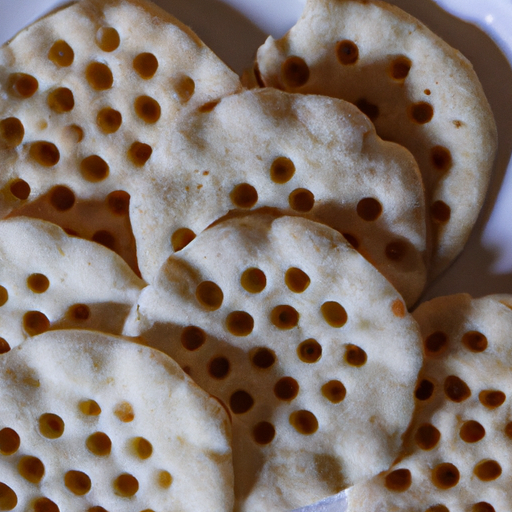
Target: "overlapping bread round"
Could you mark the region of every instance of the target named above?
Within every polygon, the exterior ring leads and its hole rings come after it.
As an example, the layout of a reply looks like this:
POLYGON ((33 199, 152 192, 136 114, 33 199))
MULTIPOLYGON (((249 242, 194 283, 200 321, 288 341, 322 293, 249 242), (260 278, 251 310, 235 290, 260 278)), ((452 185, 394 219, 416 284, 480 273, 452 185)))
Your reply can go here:
POLYGON ((497 139, 494 119, 480 83, 469 61, 420 22, 396 7, 377 0, 308 0, 301 19, 282 39, 274 40, 271 36, 258 51, 257 68, 262 84, 293 92, 321 94, 345 99, 357 105, 374 123, 378 133, 382 138, 400 143, 412 152, 419 164, 425 185, 429 224, 433 239, 431 279, 444 270, 461 250, 480 211, 491 174, 497 139))
POLYGON ((233 480, 229 419, 222 406, 195 385, 170 358, 159 352, 124 339, 88 331, 54 331, 28 340, 0 358, 0 509, 53 512, 81 511, 98 512, 125 510, 137 512, 153 510, 226 512, 233 507, 233 480))
POLYGON ((0 353, 6 352, 27 338, 44 332, 50 329, 77 328, 93 329, 112 334, 121 334, 127 316, 145 283, 137 277, 121 257, 99 244, 67 235, 60 227, 45 221, 20 217, 0 221, 0 353))
POLYGON ((469 295, 460 294, 434 299, 421 305, 414 313, 422 332, 425 360, 415 392, 416 408, 406 439, 404 455, 387 471, 364 484, 356 486, 348 492, 348 511, 354 512, 504 512, 512 508, 512 500, 510 492, 512 432, 512 414, 510 403, 512 392, 512 353, 510 339, 512 324, 512 296, 491 296, 473 300, 469 295))
POLYGON ((237 511, 289 510, 315 502, 381 471, 394 460, 412 412, 414 387, 421 362, 419 331, 399 294, 341 235, 329 227, 298 217, 277 217, 269 215, 251 215, 220 222, 196 237, 186 248, 168 258, 153 285, 145 288, 127 323, 126 334, 141 336, 146 343, 171 355, 200 386, 224 402, 233 416, 233 446, 237 511))

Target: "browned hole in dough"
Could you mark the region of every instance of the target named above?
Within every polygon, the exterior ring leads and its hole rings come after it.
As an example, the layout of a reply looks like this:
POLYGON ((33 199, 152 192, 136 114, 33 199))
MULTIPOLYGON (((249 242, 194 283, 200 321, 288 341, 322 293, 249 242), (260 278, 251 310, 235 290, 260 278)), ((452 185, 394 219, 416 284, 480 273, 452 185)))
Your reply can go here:
POLYGON ((16 431, 8 427, 4 427, 0 432, 0 453, 7 456, 15 453, 18 451, 20 444, 20 438, 16 431))
POLYGON ((434 384, 427 379, 422 379, 419 383, 415 391, 415 396, 418 400, 423 401, 428 400, 432 395, 434 391, 434 384))
POLYGON ((301 293, 305 291, 308 287, 311 282, 309 276, 305 272, 300 269, 295 267, 291 267, 286 271, 285 276, 285 283, 290 290, 295 293, 301 293))
POLYGON ((347 65, 352 65, 356 63, 359 57, 359 51, 357 46, 352 40, 348 40, 337 41, 335 49, 337 59, 340 64, 347 65))
POLYGON ((207 366, 209 375, 214 378, 219 380, 226 378, 229 373, 230 369, 230 364, 228 359, 222 356, 213 357, 209 362, 207 366))
POLYGON ((120 127, 122 123, 122 114, 118 111, 109 107, 107 107, 100 110, 97 115, 96 120, 97 125, 103 133, 108 134, 115 133, 120 127))
POLYGON ((321 390, 324 397, 328 399, 331 402, 336 404, 342 402, 346 396, 346 389, 342 382, 335 380, 331 380, 322 386, 321 390))
POLYGON ((310 211, 313 208, 315 199, 313 193, 306 189, 300 188, 291 192, 289 196, 289 204, 292 209, 296 211, 305 213, 310 211))
POLYGON ((271 179, 274 183, 281 184, 287 183, 294 175, 296 169, 294 164, 289 158, 283 157, 277 157, 273 162, 270 168, 270 175, 271 179))
POLYGON ((247 291, 251 293, 259 293, 265 289, 266 285, 266 277, 263 271, 257 268, 249 268, 244 271, 241 276, 240 282, 242 287, 247 291))
POLYGON ((98 62, 91 62, 87 67, 85 73, 87 81, 92 89, 100 91, 106 90, 112 87, 113 83, 113 76, 111 71, 108 66, 102 63, 98 62))
POLYGON ((107 206, 110 212, 115 215, 120 216, 128 215, 129 211, 130 196, 127 192, 120 190, 109 193, 106 199, 107 206))
POLYGON ((100 506, 93 506, 95 507, 88 508, 87 511, 88 512, 108 512, 107 510, 100 506))
POLYGON ((482 352, 486 350, 488 343, 486 336, 481 333, 477 331, 469 331, 464 334, 461 341, 466 348, 473 352, 482 352))
POLYGON ((98 403, 94 400, 90 399, 91 400, 85 400, 81 402, 80 401, 79 407, 80 411, 85 415, 90 416, 99 416, 101 413, 101 408, 98 403))
POLYGON ((4 305, 8 300, 9 296, 6 288, 0 285, 0 307, 4 305))
POLYGON ((315 363, 321 358, 322 354, 322 348, 320 344, 316 340, 312 339, 308 339, 299 344, 297 350, 298 356, 300 360, 306 363, 315 363))
POLYGON ((150 458, 153 452, 153 447, 151 443, 146 439, 142 437, 136 437, 133 441, 133 445, 135 452, 139 458, 144 460, 150 458))
POLYGON ((24 127, 20 120, 15 117, 10 117, 0 121, 0 140, 6 144, 9 147, 13 148, 19 145, 23 140, 25 132, 24 127))
POLYGON ((359 367, 364 365, 367 361, 367 355, 365 351, 361 348, 357 346, 349 343, 346 347, 344 358, 347 363, 352 366, 359 367))
POLYGON ((471 392, 468 386, 463 380, 456 376, 451 375, 446 378, 444 384, 444 391, 447 397, 451 400, 455 402, 459 403, 467 399, 471 396, 471 392))
POLYGON ((476 476, 481 480, 486 482, 495 480, 500 477, 502 473, 502 469, 499 463, 493 460, 483 460, 478 463, 475 467, 473 471, 476 476))
POLYGON ((38 294, 43 293, 47 291, 50 285, 48 278, 44 275, 39 273, 35 273, 30 275, 27 279, 27 285, 29 289, 33 292, 38 294))
POLYGON ((353 235, 349 233, 342 233, 343 236, 347 241, 354 249, 358 249, 359 246, 359 242, 357 238, 353 235))
POLYGON ((251 208, 257 203, 258 199, 258 194, 256 189, 252 185, 245 183, 243 183, 236 186, 232 191, 230 195, 230 199, 234 205, 239 208, 251 208))
POLYGON ((60 510, 58 506, 52 501, 48 498, 42 497, 43 498, 38 498, 34 503, 34 512, 60 512, 60 510))
POLYGON ((495 512, 495 508, 493 506, 486 502, 481 502, 474 504, 471 509, 471 512, 495 512))
POLYGON ((210 311, 218 310, 221 306, 223 301, 224 296, 222 291, 220 287, 215 283, 211 281, 203 281, 197 286, 195 294, 198 301, 204 308, 210 311))
POLYGON ((151 146, 145 143, 140 142, 136 140, 130 147, 128 151, 128 155, 133 164, 139 167, 143 167, 150 158, 152 154, 153 150, 151 146))
POLYGON ((391 309, 394 316, 398 318, 404 318, 407 310, 403 301, 399 299, 397 299, 393 301, 391 309))
POLYGON ((402 469, 397 469, 386 475, 385 480, 385 485, 387 489, 396 492, 402 492, 406 491, 410 487, 412 483, 412 479, 410 471, 404 468, 402 469))
POLYGON ((370 120, 374 121, 378 118, 380 114, 380 110, 378 105, 370 102, 364 98, 359 98, 355 103, 355 104, 361 112, 367 116, 370 120))
POLYGON ((299 389, 299 384, 294 378, 290 377, 283 377, 278 380, 274 387, 274 393, 277 398, 281 400, 287 401, 291 401, 298 395, 299 389))
POLYGON ((303 59, 297 56, 290 56, 281 64, 281 72, 283 81, 287 87, 291 87, 293 88, 300 87, 306 84, 309 79, 310 73, 309 67, 303 59))
POLYGON ((113 234, 108 231, 104 230, 99 230, 93 234, 91 240, 111 250, 115 250, 116 246, 116 240, 113 234))
POLYGON ((63 435, 65 426, 62 418, 55 414, 50 413, 46 413, 41 415, 39 419, 39 430, 41 434, 45 437, 49 439, 55 439, 59 438, 63 435))
POLYGON ((30 75, 23 73, 15 73, 10 75, 9 80, 9 85, 11 90, 14 95, 20 98, 26 99, 32 97, 38 89, 38 82, 36 78, 30 75))
POLYGON ((111 52, 115 50, 119 47, 120 43, 120 37, 118 32, 115 28, 111 27, 102 27, 97 31, 96 36, 96 43, 100 49, 106 52, 111 52))
POLYGON ((84 179, 90 182, 99 182, 106 179, 109 174, 109 166, 106 161, 97 155, 90 155, 82 160, 80 164, 81 173, 84 179))
POLYGON ((348 317, 346 311, 344 307, 338 303, 334 301, 326 301, 321 307, 321 312, 324 319, 331 327, 338 328, 342 327, 347 321, 348 317))
POLYGON ((72 125, 66 126, 63 130, 66 139, 73 143, 78 143, 82 141, 84 136, 84 132, 82 128, 79 126, 74 124, 72 125))
POLYGON ((442 353, 447 348, 448 340, 448 336, 442 331, 435 331, 425 338, 424 343, 425 354, 429 356, 434 356, 442 353))
POLYGON ((267 348, 263 347, 255 350, 255 351, 252 355, 251 359, 253 364, 258 368, 263 369, 268 369, 274 364, 276 360, 276 356, 274 352, 267 348))
POLYGON ((163 470, 159 472, 158 478, 158 482, 159 486, 166 489, 170 487, 172 483, 173 479, 171 474, 167 471, 163 470))
POLYGON ((428 508, 425 512, 450 512, 448 508, 445 506, 441 504, 437 504, 428 508))
POLYGON ((134 105, 135 111, 139 118, 147 123, 151 124, 156 123, 160 119, 161 113, 161 108, 158 102, 152 98, 145 95, 143 95, 136 98, 134 105))
POLYGON ((460 477, 460 473, 456 466, 450 463, 441 463, 436 466, 432 471, 432 480, 435 486, 441 489, 448 489, 453 487, 457 485, 459 481, 460 477))
POLYGON ((315 415, 309 411, 305 410, 294 411, 290 416, 289 419, 290 424, 300 433, 304 435, 309 435, 313 434, 317 431, 319 426, 318 421, 315 415))
POLYGON ((90 491, 91 487, 91 480, 87 474, 80 471, 74 470, 70 470, 65 474, 64 479, 65 486, 74 494, 78 496, 82 496, 86 494, 90 491))
POLYGON ((405 257, 407 253, 408 247, 405 242, 400 240, 396 240, 387 244, 385 250, 385 254, 387 258, 391 261, 396 262, 401 262, 405 257))
POLYGON ((415 441, 418 447, 424 450, 430 450, 434 448, 438 443, 440 439, 441 435, 438 429, 434 426, 430 424, 426 423, 427 424, 420 425, 415 434, 415 441))
POLYGON ((9 344, 5 339, 0 337, 0 354, 4 354, 10 351, 11 349, 10 345, 9 344))
POLYGON ((431 94, 431 90, 429 89, 425 89, 424 92, 424 94, 429 95, 431 94))
POLYGON ((21 179, 16 179, 18 180, 13 181, 10 186, 10 190, 13 196, 20 200, 26 200, 29 196, 31 192, 31 188, 27 182, 21 179))
POLYGON ((115 415, 120 421, 125 422, 132 422, 135 416, 133 408, 131 404, 125 401, 118 404, 114 410, 115 415))
POLYGON ((406 79, 409 73, 412 66, 411 60, 404 56, 397 56, 391 63, 389 67, 389 74, 391 78, 398 81, 402 81, 406 79))
POLYGON ((474 443, 480 441, 485 435, 485 429, 478 421, 470 420, 463 423, 459 433, 460 437, 464 442, 469 443, 474 443))
POLYGON ((293 328, 297 326, 299 321, 299 314, 292 306, 286 305, 279 305, 274 308, 271 313, 270 318, 273 325, 280 329, 288 330, 293 328))
POLYGON ((228 331, 232 334, 236 336, 247 336, 253 331, 254 325, 254 320, 251 315, 243 311, 234 311, 229 314, 226 319, 226 327, 228 331))
POLYGON ((449 171, 452 166, 452 159, 451 152, 446 148, 442 146, 434 146, 431 150, 430 155, 432 164, 434 168, 443 173, 449 171))
POLYGON ((66 211, 72 208, 75 203, 75 195, 72 190, 65 186, 57 185, 50 190, 49 197, 50 204, 58 211, 66 211))
POLYGON ((21 476, 31 483, 38 484, 42 479, 45 473, 45 468, 43 462, 39 458, 31 456, 25 456, 20 459, 18 465, 18 471, 21 476))
POLYGON ((134 70, 138 73, 141 78, 146 79, 151 79, 155 74, 158 68, 158 61, 154 54, 145 52, 136 56, 133 60, 133 66, 134 70))
POLYGON ((13 489, 12 489, 7 485, 1 482, 0 483, 0 510, 5 511, 13 510, 18 504, 18 499, 16 494, 13 489))
POLYGON ((506 395, 502 391, 494 390, 484 390, 479 393, 479 399, 482 404, 489 409, 493 409, 499 407, 504 403, 506 399, 506 395))
POLYGON ((180 228, 174 232, 171 237, 171 243, 174 251, 180 251, 190 243, 196 237, 195 233, 191 230, 187 228, 180 228))
POLYGON ((39 141, 31 143, 29 153, 31 158, 40 165, 46 167, 53 167, 59 162, 60 158, 60 153, 57 147, 53 143, 45 141, 39 141))
POLYGON ((68 43, 63 40, 58 40, 53 44, 48 53, 48 59, 53 62, 56 66, 63 67, 69 67, 73 63, 74 57, 74 52, 68 43))
POLYGON ((190 77, 185 75, 176 80, 174 84, 174 89, 176 93, 182 102, 188 102, 193 95, 195 90, 195 84, 194 80, 190 77))
POLYGON ((188 326, 183 329, 181 336, 181 341, 182 345, 185 349, 190 351, 194 351, 198 349, 205 343, 206 339, 206 335, 204 331, 198 327, 194 326, 188 326))
POLYGON ((139 484, 136 478, 128 473, 125 473, 118 476, 114 481, 113 485, 115 494, 116 494, 122 497, 132 497, 138 492, 139 488, 139 484))
POLYGON ((418 124, 426 124, 432 120, 434 113, 434 109, 429 103, 421 101, 413 104, 409 106, 408 111, 409 116, 412 121, 418 124))
POLYGON ((89 451, 95 455, 100 457, 107 456, 111 453, 112 444, 111 440, 108 435, 102 432, 95 432, 88 437, 86 441, 86 446, 89 451))
POLYGON ((254 400, 251 395, 247 392, 243 390, 236 390, 231 396, 229 401, 230 407, 234 414, 242 414, 248 412, 252 408, 254 404, 254 400))
POLYGON ((382 206, 380 202, 374 198, 368 197, 369 198, 364 198, 359 201, 356 208, 357 213, 360 218, 366 221, 374 221, 379 218, 382 213, 382 206))
POLYGON ((270 444, 273 440, 275 436, 276 431, 274 426, 270 423, 265 421, 262 421, 255 425, 253 429, 253 437, 256 443, 262 445, 270 444))
POLYGON ((48 94, 47 101, 48 105, 51 109, 57 113, 61 113, 70 112, 74 107, 75 103, 73 94, 71 90, 65 87, 61 87, 54 90, 48 94))
POLYGON ((431 218, 437 223, 442 224, 448 222, 451 216, 451 209, 444 201, 438 200, 433 203, 430 208, 431 218))
POLYGON ((506 436, 512 439, 512 422, 509 422, 505 427, 504 431, 506 436))
POLYGON ((50 322, 46 316, 42 313, 37 311, 30 311, 24 314, 23 321, 23 326, 25 330, 30 336, 34 336, 46 332, 50 327, 50 322))
POLYGON ((68 309, 68 316, 71 320, 80 322, 85 321, 90 317, 90 310, 88 306, 84 304, 75 304, 68 309))

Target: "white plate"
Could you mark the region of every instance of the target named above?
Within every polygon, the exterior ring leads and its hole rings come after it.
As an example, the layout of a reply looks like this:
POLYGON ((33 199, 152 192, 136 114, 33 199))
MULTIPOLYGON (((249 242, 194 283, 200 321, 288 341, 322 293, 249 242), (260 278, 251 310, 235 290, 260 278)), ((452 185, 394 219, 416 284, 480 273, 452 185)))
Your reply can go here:
MULTIPOLYGON (((454 264, 426 291, 425 298, 461 292, 466 292, 476 297, 494 293, 512 293, 512 13, 512 0, 389 0, 422 21, 454 47, 458 48, 472 62, 481 81, 495 115, 499 136, 499 146, 493 177, 485 206, 464 251, 454 264)), ((155 0, 159 5, 193 28, 208 46, 235 70, 240 73, 251 65, 256 50, 269 34, 279 38, 295 23, 306 0, 155 0)), ((0 44, 9 39, 19 30, 56 6, 67 3, 61 0, 0 0, 0 44)), ((304 512, 341 512, 345 511, 343 495, 300 510, 304 512)))

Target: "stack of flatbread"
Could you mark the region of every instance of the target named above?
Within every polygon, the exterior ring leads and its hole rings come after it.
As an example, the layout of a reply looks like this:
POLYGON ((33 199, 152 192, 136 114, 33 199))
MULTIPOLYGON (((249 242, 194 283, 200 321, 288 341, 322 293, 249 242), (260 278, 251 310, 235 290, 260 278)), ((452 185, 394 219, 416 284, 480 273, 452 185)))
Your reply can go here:
POLYGON ((502 296, 473 301, 466 296, 436 300, 410 313, 426 287, 461 251, 486 195, 496 144, 496 126, 480 84, 468 61, 412 17, 382 2, 353 0, 309 0, 298 24, 278 42, 270 37, 258 52, 253 72, 243 82, 186 27, 147 0, 80 0, 35 22, 0 50, 0 510, 44 512, 281 511, 297 509, 348 489, 350 511, 504 511, 510 508, 506 438, 512 436, 506 409, 508 358, 503 342, 511 299, 502 296))

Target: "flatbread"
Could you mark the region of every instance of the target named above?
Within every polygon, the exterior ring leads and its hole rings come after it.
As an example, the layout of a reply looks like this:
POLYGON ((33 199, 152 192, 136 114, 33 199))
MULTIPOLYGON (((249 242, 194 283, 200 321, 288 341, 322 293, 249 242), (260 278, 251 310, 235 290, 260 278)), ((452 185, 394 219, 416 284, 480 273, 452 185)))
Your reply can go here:
POLYGON ((21 32, 0 50, 0 163, 2 170, 1 181, 0 218, 14 211, 52 221, 85 238, 93 239, 117 251, 137 271, 135 245, 127 212, 134 202, 141 207, 136 195, 139 181, 152 179, 148 168, 164 166, 168 150, 167 141, 181 112, 195 109, 241 89, 238 77, 207 48, 191 30, 148 0, 82 0, 43 18, 21 32))
POLYGON ((229 419, 222 406, 196 386, 171 359, 159 352, 124 339, 88 331, 60 331, 46 333, 26 341, 0 359, 0 510, 24 510, 52 512, 79 510, 90 512, 160 510, 179 512, 226 512, 233 507, 233 477, 231 456, 229 419))
POLYGON ((427 253, 423 190, 417 164, 408 152, 396 144, 385 142, 376 136, 373 126, 356 108, 344 101, 321 97, 290 94, 271 89, 246 92, 224 98, 209 112, 198 112, 183 117, 176 131, 170 134, 167 166, 155 167, 153 177, 140 183, 138 206, 133 204, 131 221, 140 251, 139 265, 153 276, 170 253, 182 247, 210 224, 232 211, 245 212, 265 207, 276 208, 288 215, 298 215, 327 224, 342 233, 388 278, 404 297, 408 306, 412 306, 423 290, 426 278, 427 253))
POLYGON ((45 221, 25 218, 17 218, 0 221, 0 352, 3 353, 16 346, 29 337, 50 330, 68 328, 94 329, 113 334, 121 334, 128 313, 146 284, 136 276, 120 256, 96 243, 67 235, 60 227, 45 221))
POLYGON ((380 137, 403 144, 413 153, 421 170, 426 191, 427 216, 433 239, 433 251, 430 275, 431 280, 445 269, 463 248, 482 205, 491 173, 497 142, 496 128, 492 113, 480 83, 469 61, 459 52, 443 41, 420 22, 396 7, 377 0, 309 0, 298 23, 282 39, 274 40, 271 36, 258 51, 256 73, 264 85, 299 93, 323 94, 344 99, 356 104, 373 121, 380 137))
POLYGON ((409 422, 413 404, 413 391, 422 357, 418 330, 404 303, 392 286, 333 229, 299 217, 279 217, 255 214, 220 222, 200 234, 186 248, 168 258, 154 284, 144 290, 127 323, 125 334, 139 336, 148 344, 171 355, 201 387, 221 400, 232 413, 236 511, 292 510, 333 494, 388 467, 401 445, 401 436, 409 422))
POLYGON ((404 456, 390 469, 366 483, 355 487, 348 492, 349 512, 448 512, 504 512, 512 508, 512 498, 510 492, 512 417, 509 400, 512 393, 512 351, 510 345, 510 332, 512 328, 512 296, 491 296, 473 300, 467 293, 434 299, 423 304, 415 311, 414 316, 419 323, 424 341, 425 361, 415 393, 417 406, 406 440, 404 456))

